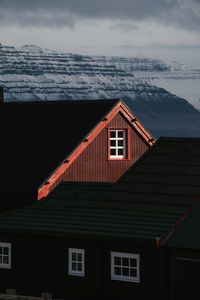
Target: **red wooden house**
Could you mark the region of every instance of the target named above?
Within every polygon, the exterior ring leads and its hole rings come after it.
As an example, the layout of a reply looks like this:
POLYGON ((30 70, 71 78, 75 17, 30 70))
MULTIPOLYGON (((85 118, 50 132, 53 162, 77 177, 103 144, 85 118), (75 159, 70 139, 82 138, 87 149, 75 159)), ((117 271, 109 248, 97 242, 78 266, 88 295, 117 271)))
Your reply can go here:
POLYGON ((0 103, 0 126, 1 138, 0 161, 0 196, 1 200, 0 211, 4 211, 28 205, 44 197, 62 181, 82 181, 105 182, 114 182, 154 143, 154 139, 145 129, 121 100, 114 100, 84 101, 17 102, 11 103, 0 103))

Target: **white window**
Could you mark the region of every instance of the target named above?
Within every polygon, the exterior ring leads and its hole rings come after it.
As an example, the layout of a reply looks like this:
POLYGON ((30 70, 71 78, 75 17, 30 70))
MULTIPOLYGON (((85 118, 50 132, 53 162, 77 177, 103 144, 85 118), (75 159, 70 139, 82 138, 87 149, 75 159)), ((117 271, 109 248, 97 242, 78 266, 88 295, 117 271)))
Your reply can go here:
POLYGON ((82 249, 69 248, 68 259, 68 274, 71 275, 80 276, 84 276, 85 274, 85 251, 86 250, 82 249))
POLYGON ((140 265, 139 254, 122 253, 118 252, 111 252, 111 279, 113 280, 117 280, 135 282, 139 283, 140 281, 140 265))
POLYGON ((117 129, 115 130, 110 130, 110 150, 109 148, 110 154, 110 158, 113 159, 122 159, 126 158, 126 130, 121 129, 117 129))
POLYGON ((0 268, 9 268, 7 269, 11 268, 11 244, 9 243, 0 243, 0 268))

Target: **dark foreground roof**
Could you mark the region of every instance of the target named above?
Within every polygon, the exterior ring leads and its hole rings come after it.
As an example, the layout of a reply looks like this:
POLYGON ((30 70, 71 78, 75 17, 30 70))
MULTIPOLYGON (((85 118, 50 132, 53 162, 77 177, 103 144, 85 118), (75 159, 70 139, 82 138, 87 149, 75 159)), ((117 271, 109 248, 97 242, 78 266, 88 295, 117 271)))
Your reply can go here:
POLYGON ((153 213, 130 210, 125 203, 123 208, 111 208, 113 203, 110 203, 111 207, 107 209, 107 202, 109 202, 107 195, 112 187, 111 183, 76 183, 66 182, 60 184, 48 197, 29 207, 1 215, 0 220, 0 232, 16 232, 21 233, 28 232, 28 234, 58 236, 89 238, 122 238, 151 241, 155 244, 158 239, 166 235, 177 219, 177 214, 159 213, 153 213))
MULTIPOLYGON (((172 241, 176 241, 177 247, 180 240, 180 245, 188 245, 195 240, 194 231, 195 233, 195 225, 198 219, 200 220, 200 210, 199 205, 188 217, 181 225, 182 220, 199 200, 200 192, 200 139, 184 138, 161 138, 123 175, 113 187, 111 194, 109 196, 110 201, 113 200, 112 207, 121 209, 124 205, 131 210, 148 213, 167 214, 177 216, 176 225, 180 223, 180 230, 173 226, 170 231, 170 233, 174 232, 167 245, 172 245, 172 241), (189 239, 184 241, 184 234, 180 232, 182 226, 187 231, 189 229, 187 236, 191 235, 189 239), (191 229, 193 227, 193 236, 191 229), (193 220, 193 215, 195 216, 193 220)), ((108 209, 111 202, 107 202, 108 209)), ((200 221, 198 222, 200 226, 200 221)))
MULTIPOLYGON (((193 206, 199 201, 200 189, 200 139, 180 138, 160 138, 115 184, 95 183, 61 183, 47 198, 40 201, 35 205, 13 212, 5 214, 0 217, 0 231, 12 231, 40 234, 103 238, 122 238, 147 241, 162 245, 168 237, 172 237, 181 230, 182 226, 190 225, 186 237, 190 235, 199 223, 198 218, 200 211, 199 206, 193 206)), ((183 234, 174 241, 183 245, 184 237, 183 234)), ((187 245, 196 241, 194 235, 188 238, 187 245)), ((169 246, 174 244, 165 244, 169 246)))
POLYGON ((0 135, 1 139, 0 160, 0 189, 23 189, 38 188, 43 182, 84 139, 87 134, 103 119, 105 115, 111 111, 113 107, 117 104, 118 100, 110 100, 88 101, 85 100, 81 101, 65 101, 5 103, 0 103, 0 135))
POLYGON ((200 202, 198 202, 198 203, 191 211, 183 220, 177 228, 169 237, 164 244, 165 246, 177 248, 192 249, 199 250, 200 248, 200 202))
POLYGON ((200 194, 200 139, 184 138, 160 138, 137 162, 125 172, 114 186, 110 199, 113 199, 116 204, 118 199, 119 203, 119 206, 124 204, 129 205, 131 209, 148 211, 151 212, 159 212, 182 215, 187 209, 197 198, 200 194))

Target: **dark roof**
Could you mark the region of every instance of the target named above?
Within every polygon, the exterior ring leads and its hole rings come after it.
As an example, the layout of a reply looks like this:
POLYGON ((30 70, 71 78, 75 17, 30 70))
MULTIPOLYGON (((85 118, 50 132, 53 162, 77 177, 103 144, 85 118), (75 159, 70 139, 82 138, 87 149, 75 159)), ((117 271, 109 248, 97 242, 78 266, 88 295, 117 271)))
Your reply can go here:
POLYGON ((63 182, 46 198, 41 200, 36 204, 32 206, 12 212, 0 215, 0 231, 17 232, 26 232, 36 234, 41 234, 55 236, 61 235, 65 236, 98 238, 122 238, 151 241, 155 244, 157 240, 168 232, 175 222, 177 218, 176 214, 172 215, 167 213, 153 213, 130 210, 125 203, 122 209, 112 208, 113 202, 107 209, 108 194, 113 185, 109 183, 89 183, 63 182))
POLYGON ((87 100, 77 101, 56 101, 0 103, 0 133, 1 139, 0 162, 0 189, 23 189, 38 188, 52 173, 72 152, 104 117, 117 104, 119 100, 101 100, 97 101, 93 100, 85 101, 87 100))
POLYGON ((124 202, 130 203, 129 204, 132 209, 149 211, 154 212, 158 211, 161 212, 183 214, 189 206, 193 203, 200 193, 200 139, 184 138, 160 138, 133 166, 129 168, 127 172, 123 174, 116 184, 115 184, 111 195, 111 199, 116 200, 118 199, 122 206, 124 202))
MULTIPOLYGON (((142 212, 151 213, 168 214, 177 217, 176 223, 180 221, 183 217, 199 198, 200 192, 200 139, 186 138, 160 138, 127 172, 123 174, 116 184, 114 185, 111 193, 108 199, 113 200, 112 207, 120 209, 125 206, 131 210, 142 212)), ((108 209, 111 202, 107 202, 108 209)), ((171 228, 172 231, 176 228, 171 228)))
POLYGON ((199 240, 200 232, 200 204, 198 201, 198 203, 183 220, 177 228, 172 233, 168 238, 164 244, 165 246, 177 248, 192 249, 199 250, 200 248, 200 238, 199 240))
MULTIPOLYGON (((24 231, 28 232, 53 235, 102 237, 103 238, 109 237, 130 239, 145 240, 153 242, 157 241, 161 245, 171 233, 171 239, 182 225, 187 219, 190 224, 193 231, 198 218, 199 206, 193 205, 199 200, 200 188, 200 139, 184 138, 160 138, 115 184, 95 183, 63 183, 56 188, 48 197, 40 201, 35 205, 13 212, 2 215, 0 219, 0 231, 24 231), (194 220, 190 220, 190 216, 195 215, 196 210, 196 216, 194 220), (193 206, 194 206, 193 210, 189 213, 193 206), (182 222, 184 216, 186 220, 182 222)), ((191 234, 191 229, 187 234, 191 234)))

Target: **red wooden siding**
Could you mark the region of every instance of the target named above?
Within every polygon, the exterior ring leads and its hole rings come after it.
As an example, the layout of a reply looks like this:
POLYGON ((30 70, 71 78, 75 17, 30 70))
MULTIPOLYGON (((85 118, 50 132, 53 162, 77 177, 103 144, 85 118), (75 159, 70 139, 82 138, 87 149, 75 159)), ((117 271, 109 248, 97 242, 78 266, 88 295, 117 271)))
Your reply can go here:
POLYGON ((133 127, 132 128, 120 112, 108 123, 108 124, 97 136, 91 143, 78 157, 72 164, 52 186, 51 191, 61 180, 68 181, 84 181, 107 182, 115 182, 149 147, 145 141, 140 137, 133 127), (130 128, 130 160, 108 160, 108 128, 130 128))

